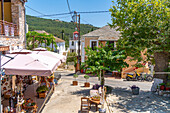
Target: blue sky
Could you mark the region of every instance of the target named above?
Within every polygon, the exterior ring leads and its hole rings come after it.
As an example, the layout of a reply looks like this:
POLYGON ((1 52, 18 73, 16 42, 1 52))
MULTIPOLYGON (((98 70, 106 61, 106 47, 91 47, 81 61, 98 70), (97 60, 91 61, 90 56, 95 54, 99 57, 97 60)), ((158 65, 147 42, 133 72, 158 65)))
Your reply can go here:
MULTIPOLYGON (((47 15, 52 14, 64 13, 68 13, 69 11, 67 4, 67 0, 27 0, 29 1, 25 4, 28 6, 42 13, 47 15)), ((75 11, 79 12, 83 11, 106 11, 110 9, 112 4, 112 0, 68 0, 70 5, 71 11, 75 11)), ((107 13, 109 12, 105 13, 91 14, 81 14, 81 23, 87 24, 91 24, 95 26, 100 27, 107 25, 107 23, 111 23, 111 13, 107 13)), ((71 15, 62 15, 58 16, 54 16, 52 19, 59 19, 61 20, 70 22, 71 20, 71 15)), ((26 14, 29 15, 36 16, 38 16, 41 15, 33 11, 26 7, 26 14)), ((44 17, 47 18, 51 18, 49 17, 44 17)))

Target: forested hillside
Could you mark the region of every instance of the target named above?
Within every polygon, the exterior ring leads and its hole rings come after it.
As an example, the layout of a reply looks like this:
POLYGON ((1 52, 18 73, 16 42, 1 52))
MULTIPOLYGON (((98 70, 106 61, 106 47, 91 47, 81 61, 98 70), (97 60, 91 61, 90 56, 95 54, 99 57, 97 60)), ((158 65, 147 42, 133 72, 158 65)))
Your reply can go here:
MULTIPOLYGON (((52 35, 59 37, 57 38, 62 38, 62 32, 64 32, 64 37, 63 37, 66 42, 66 46, 68 46, 69 37, 72 37, 76 27, 76 24, 72 22, 67 22, 55 20, 49 19, 40 18, 32 16, 27 15, 26 17, 27 19, 27 23, 29 27, 29 31, 38 30, 44 30, 49 33, 54 34, 52 35)), ((80 25, 81 29, 81 35, 85 34, 93 30, 97 29, 98 28, 91 25, 83 24, 80 25)))

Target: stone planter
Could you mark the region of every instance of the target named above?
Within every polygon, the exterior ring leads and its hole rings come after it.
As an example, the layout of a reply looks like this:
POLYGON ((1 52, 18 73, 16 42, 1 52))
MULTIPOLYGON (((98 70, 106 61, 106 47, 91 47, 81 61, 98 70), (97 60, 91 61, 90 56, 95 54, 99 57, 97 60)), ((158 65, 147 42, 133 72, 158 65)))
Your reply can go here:
POLYGON ((137 88, 132 88, 132 94, 135 95, 139 95, 139 92, 140 88, 136 87, 137 88))
POLYGON ((85 82, 84 85, 84 87, 90 87, 90 83, 89 82, 85 82))
POLYGON ((78 85, 78 81, 73 81, 73 86, 77 86, 78 85))
POLYGON ((42 93, 38 93, 39 98, 45 98, 47 94, 47 92, 40 92, 42 93))

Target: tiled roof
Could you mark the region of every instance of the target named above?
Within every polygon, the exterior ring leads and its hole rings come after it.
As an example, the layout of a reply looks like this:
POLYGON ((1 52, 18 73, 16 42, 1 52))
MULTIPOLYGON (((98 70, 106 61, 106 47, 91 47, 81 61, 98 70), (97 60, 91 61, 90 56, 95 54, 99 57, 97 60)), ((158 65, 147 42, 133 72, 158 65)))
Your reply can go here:
POLYGON ((55 42, 65 42, 65 41, 59 38, 54 36, 55 40, 56 38, 55 42))
MULTIPOLYGON (((58 43, 59 42, 65 42, 65 41, 59 38, 54 36, 54 37, 56 40, 54 41, 58 43)), ((35 30, 36 32, 41 33, 46 33, 44 34, 48 35, 50 34, 43 30, 35 30)))
POLYGON ((120 32, 119 31, 115 31, 117 30, 109 27, 111 26, 106 25, 108 26, 105 26, 101 28, 88 33, 82 36, 85 37, 99 37, 98 41, 99 40, 118 40, 120 35, 120 32))

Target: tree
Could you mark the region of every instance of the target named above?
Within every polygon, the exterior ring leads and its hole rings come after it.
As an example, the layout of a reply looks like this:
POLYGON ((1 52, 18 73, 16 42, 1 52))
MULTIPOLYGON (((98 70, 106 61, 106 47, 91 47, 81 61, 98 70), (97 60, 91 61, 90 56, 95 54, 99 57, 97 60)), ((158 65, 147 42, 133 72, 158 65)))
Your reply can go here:
POLYGON ((93 49, 89 47, 85 48, 87 58, 83 64, 82 62, 82 64, 85 69, 89 69, 87 71, 87 73, 91 73, 95 74, 99 77, 101 72, 101 85, 104 85, 104 71, 111 71, 116 70, 120 72, 122 68, 126 67, 129 65, 123 61, 127 58, 126 57, 124 54, 125 51, 123 50, 121 51, 115 50, 114 51, 112 47, 114 47, 112 44, 111 48, 109 45, 108 47, 108 41, 105 47, 104 45, 103 47, 102 43, 99 43, 100 47, 96 47, 95 49, 97 50, 91 50, 93 49))
POLYGON ((77 58, 75 57, 77 56, 76 52, 71 52, 73 53, 69 52, 68 51, 67 58, 67 63, 70 62, 75 62, 77 58))
MULTIPOLYGON (((40 18, 32 16, 26 15, 27 22, 29 26, 29 31, 39 30, 43 30, 47 31, 47 32, 52 34, 57 37, 62 39, 62 35, 61 31, 64 30, 64 39, 66 42, 66 49, 69 45, 69 41, 70 35, 69 37, 70 33, 72 37, 72 35, 75 30, 76 24, 75 26, 74 22, 69 22, 59 21, 48 19, 40 18)), ((89 31, 93 28, 95 30, 99 28, 91 25, 83 24, 81 24, 81 33, 82 35, 88 33, 88 31, 89 31)))
MULTIPOLYGON (((119 50, 126 50, 125 54, 132 57, 133 59, 138 61, 138 63, 145 60, 141 56, 141 52, 143 52, 147 49, 146 53, 144 54, 148 56, 146 60, 150 60, 154 63, 155 61, 155 72, 162 72, 166 69, 167 69, 169 64, 170 38, 170 6, 170 2, 167 0, 117 0, 117 2, 113 4, 112 8, 109 10, 113 13, 111 14, 112 18, 112 24, 109 25, 112 27, 117 27, 117 28, 121 33, 121 37, 118 41, 117 45, 119 50)), ((158 75, 155 75, 155 77, 162 77, 158 75)), ((165 79, 165 75, 163 78, 165 79)))
MULTIPOLYGON (((26 34, 27 42, 27 49, 30 49, 31 50, 38 47, 38 46, 42 45, 43 42, 45 45, 45 46, 49 46, 50 46, 50 45, 52 42, 53 40, 54 47, 57 48, 57 44, 55 43, 55 39, 53 35, 52 34, 48 35, 44 33, 39 33, 34 31, 30 31, 26 34)), ((47 49, 48 50, 54 51, 50 48, 48 47, 47 47, 46 47, 47 49)))

